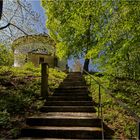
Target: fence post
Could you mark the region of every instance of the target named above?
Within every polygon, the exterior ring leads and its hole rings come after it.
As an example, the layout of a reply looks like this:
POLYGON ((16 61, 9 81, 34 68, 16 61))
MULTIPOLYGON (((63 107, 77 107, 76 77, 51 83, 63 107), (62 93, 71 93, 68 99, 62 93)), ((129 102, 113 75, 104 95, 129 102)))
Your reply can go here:
POLYGON ((140 140, 140 119, 138 122, 138 140, 140 140))
POLYGON ((90 77, 90 87, 91 85, 91 75, 90 77))
POLYGON ((98 97, 99 95, 98 104, 98 117, 100 117, 100 113, 102 112, 100 112, 101 106, 101 98, 100 87, 100 83, 99 85, 99 93, 98 97))
POLYGON ((41 97, 45 98, 43 99, 47 98, 48 94, 48 64, 46 63, 41 63, 41 97))

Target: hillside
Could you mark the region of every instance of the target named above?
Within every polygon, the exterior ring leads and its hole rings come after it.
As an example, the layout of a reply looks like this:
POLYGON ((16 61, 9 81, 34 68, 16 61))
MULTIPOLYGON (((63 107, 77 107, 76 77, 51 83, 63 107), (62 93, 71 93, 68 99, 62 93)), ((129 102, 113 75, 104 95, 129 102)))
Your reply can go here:
MULTIPOLYGON (((16 137, 20 130, 22 126, 23 127, 25 122, 25 118, 30 115, 38 113, 38 109, 43 105, 44 101, 40 96, 40 81, 41 83, 40 74, 40 68, 36 68, 30 63, 28 63, 21 68, 17 68, 5 66, 1 66, 0 69, 0 97, 1 95, 0 102, 0 138, 5 138, 7 139, 16 137)), ((49 93, 51 94, 56 87, 62 82, 66 75, 65 73, 55 69, 50 68, 49 71, 49 93)))

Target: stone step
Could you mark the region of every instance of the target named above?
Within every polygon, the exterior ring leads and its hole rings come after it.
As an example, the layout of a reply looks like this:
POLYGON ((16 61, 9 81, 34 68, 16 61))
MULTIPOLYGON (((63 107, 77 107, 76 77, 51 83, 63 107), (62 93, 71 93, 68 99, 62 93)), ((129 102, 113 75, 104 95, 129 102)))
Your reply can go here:
POLYGON ((73 79, 71 78, 67 78, 63 80, 64 84, 66 81, 66 83, 70 83, 75 82, 75 83, 80 82, 85 82, 85 80, 81 78, 77 78, 73 79))
POLYGON ((74 77, 72 76, 82 77, 82 75, 80 74, 70 74, 70 73, 66 76, 74 77))
POLYGON ((67 88, 84 88, 82 87, 88 88, 88 87, 84 85, 86 84, 77 85, 73 84, 69 85, 71 84, 67 84, 67 85, 63 83, 64 84, 60 84, 58 88, 64 88, 62 87, 67 88))
POLYGON ((73 98, 71 99, 79 98, 83 98, 87 99, 88 98, 92 98, 87 94, 79 94, 81 93, 77 94, 71 94, 67 93, 69 94, 65 93, 62 94, 60 93, 55 94, 57 93, 54 94, 49 96, 50 97, 52 97, 56 98, 54 97, 62 98, 60 97, 65 98, 73 98), (58 94, 59 94, 59 95, 58 96, 58 94))
POLYGON ((81 86, 73 85, 60 85, 59 88, 68 89, 73 89, 71 90, 76 89, 83 89, 81 90, 86 89, 89 88, 85 85, 79 85, 81 86))
POLYGON ((51 96, 47 97, 46 101, 92 101, 92 98, 88 96, 51 96))
POLYGON ((54 92, 53 96, 88 96, 88 93, 86 92, 73 92, 75 93, 71 92, 54 92))
MULTIPOLYGON (((28 137, 23 137, 19 139, 16 140, 41 140, 39 139, 44 140, 82 140, 80 139, 70 139, 56 138, 48 138, 50 139, 46 138, 42 138, 28 137)), ((84 140, 94 140, 92 139, 81 139, 84 140)))
POLYGON ((59 92, 57 91, 62 92, 89 92, 87 87, 79 88, 73 87, 75 88, 70 88, 66 87, 68 88, 60 87, 56 89, 55 88, 55 92, 59 92))
POLYGON ((92 106, 42 106, 44 107, 40 108, 40 111, 43 112, 94 112, 95 114, 96 111, 94 107, 92 106))
POLYGON ((68 74, 67 77, 82 77, 81 74, 68 74))
POLYGON ((78 72, 69 72, 69 75, 81 75, 82 77, 82 73, 77 71, 78 72))
POLYGON ((82 77, 82 74, 78 73, 80 74, 72 73, 70 73, 66 76, 77 76, 82 77))
POLYGON ((64 82, 69 82, 67 83, 72 82, 76 82, 74 83, 80 82, 84 82, 86 81, 82 78, 74 77, 76 78, 69 78, 69 77, 65 79, 64 82))
POLYGON ((82 81, 83 80, 84 82, 85 79, 81 77, 77 76, 67 76, 64 80, 68 79, 77 80, 81 80, 82 81))
POLYGON ((54 94, 55 92, 59 92, 63 93, 61 92, 70 93, 78 93, 76 92, 80 93, 84 93, 82 92, 87 93, 89 93, 88 89, 86 88, 81 89, 77 88, 72 88, 74 89, 68 88, 59 88, 55 89, 54 94))
POLYGON ((42 106, 44 107, 40 108, 40 111, 43 112, 96 112, 96 109, 92 106, 42 106))
POLYGON ((100 119, 91 117, 92 118, 86 117, 88 118, 84 117, 86 118, 81 117, 77 118, 65 118, 65 116, 62 117, 64 118, 60 117, 53 117, 52 115, 52 118, 45 116, 37 116, 39 117, 32 116, 34 117, 27 118, 26 123, 27 125, 34 126, 68 126, 68 127, 72 126, 89 127, 101 127, 101 121, 100 119))
POLYGON ((74 80, 76 81, 72 81, 65 79, 62 81, 67 84, 73 84, 73 83, 77 84, 81 83, 85 84, 87 83, 83 80, 84 81, 80 81, 74 80))
POLYGON ((79 86, 77 87, 81 86, 85 86, 87 84, 83 83, 74 83, 76 82, 71 83, 63 82, 65 83, 61 83, 60 86, 79 86))
POLYGON ((34 127, 30 127, 23 129, 22 128, 21 135, 23 137, 28 137, 49 138, 63 138, 68 139, 66 138, 71 139, 101 139, 102 129, 97 127, 68 127, 52 126, 54 127, 50 126, 32 126, 34 127))
POLYGON ((44 105, 49 106, 58 106, 56 105, 61 106, 94 106, 92 105, 97 106, 98 104, 92 101, 48 101, 44 103, 46 104, 44 105))
POLYGON ((82 75, 80 74, 68 74, 67 77, 82 77, 82 75))
MULTIPOLYGON (((89 118, 91 119, 92 117, 93 119, 97 118, 97 117, 96 113, 81 112, 50 112, 46 113, 40 113, 36 115, 36 117, 41 117, 52 118, 52 117, 55 118, 73 118, 77 119, 82 118, 82 119, 89 118)), ((35 117, 35 116, 33 116, 31 117, 35 117)))

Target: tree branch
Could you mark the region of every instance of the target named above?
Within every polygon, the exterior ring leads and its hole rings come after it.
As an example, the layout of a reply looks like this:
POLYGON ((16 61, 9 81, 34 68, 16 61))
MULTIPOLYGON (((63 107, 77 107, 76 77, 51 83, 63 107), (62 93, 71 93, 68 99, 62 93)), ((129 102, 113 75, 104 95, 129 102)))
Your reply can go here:
POLYGON ((10 23, 8 23, 8 24, 2 27, 0 27, 0 30, 2 30, 8 27, 9 25, 10 27, 10 23))
POLYGON ((26 35, 28 35, 28 34, 17 26, 11 23, 9 24, 15 27, 26 35))
POLYGON ((2 30, 10 26, 11 25, 15 27, 26 35, 29 35, 27 33, 17 26, 11 23, 8 23, 8 24, 2 27, 0 27, 0 30, 2 30))

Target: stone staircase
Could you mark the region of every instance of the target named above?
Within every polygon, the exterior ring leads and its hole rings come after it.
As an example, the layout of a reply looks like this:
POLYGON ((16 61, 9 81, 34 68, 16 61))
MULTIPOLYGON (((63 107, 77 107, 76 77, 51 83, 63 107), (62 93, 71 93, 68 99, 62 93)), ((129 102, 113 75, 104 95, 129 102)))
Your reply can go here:
POLYGON ((106 133, 108 130, 106 129, 102 130, 101 125, 101 120, 95 115, 96 109, 93 107, 97 105, 96 104, 89 95, 89 92, 86 85, 85 81, 82 76, 81 73, 69 73, 69 74, 60 86, 55 91, 53 95, 48 97, 46 102, 44 106, 39 110, 41 111, 40 115, 27 118, 26 122, 27 126, 21 130, 21 138, 19 139, 44 139, 50 140, 77 139, 86 139, 84 140, 93 139, 102 139, 102 131, 104 131, 105 132, 105 137, 109 139, 111 137, 106 133))

